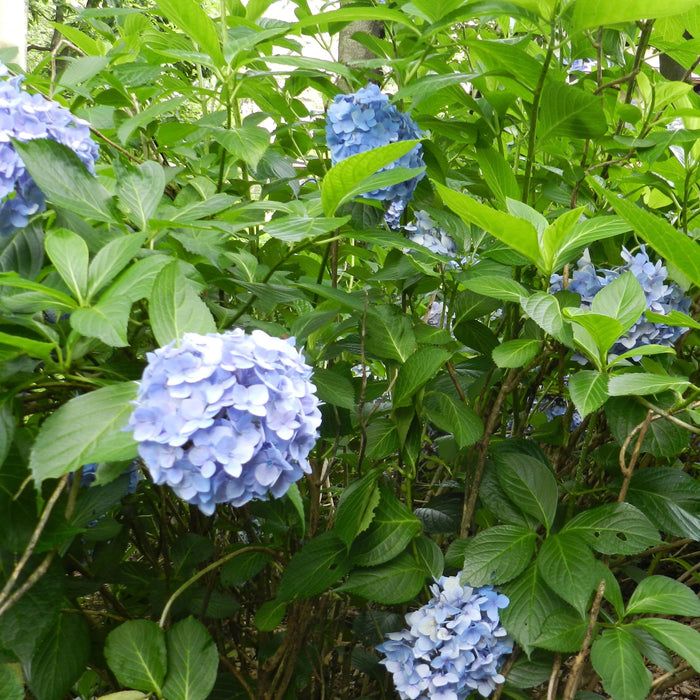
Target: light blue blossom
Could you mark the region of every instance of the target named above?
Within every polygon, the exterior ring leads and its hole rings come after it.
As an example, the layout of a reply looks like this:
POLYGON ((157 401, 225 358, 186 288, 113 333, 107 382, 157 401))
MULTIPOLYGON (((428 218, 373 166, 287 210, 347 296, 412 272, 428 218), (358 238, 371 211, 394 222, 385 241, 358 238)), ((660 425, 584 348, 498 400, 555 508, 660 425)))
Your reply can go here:
MULTIPOLYGON (((677 310, 688 313, 691 301, 675 283, 667 280, 667 271, 661 261, 652 263, 643 244, 638 253, 632 254, 623 247, 621 254, 625 264, 611 270, 595 269, 587 250, 577 264, 576 268, 567 284, 566 289, 576 293, 581 297, 581 308, 590 308, 595 295, 605 286, 625 272, 630 271, 635 275, 645 294, 647 310, 660 314, 666 314, 670 311, 677 310)), ((612 348, 612 353, 618 355, 629 350, 651 344, 670 346, 674 344, 687 329, 648 321, 643 313, 639 319, 629 330, 612 348)), ((550 292, 556 292, 564 289, 563 276, 554 274, 550 280, 550 292)))
POLYGON ((30 216, 45 209, 45 198, 27 171, 22 160, 14 149, 11 138, 23 142, 38 139, 51 139, 72 149, 86 166, 94 175, 94 163, 98 156, 98 148, 90 136, 89 123, 76 117, 63 107, 38 95, 31 95, 20 88, 22 76, 8 78, 8 69, 0 62, 0 235, 8 235, 26 226, 30 216))
POLYGON ((512 652, 513 643, 499 621, 499 611, 509 604, 508 598, 488 586, 474 588, 462 583, 459 575, 442 577, 431 588, 433 596, 429 603, 405 617, 410 629, 386 635, 389 639, 377 648, 387 657, 380 661, 393 676, 394 684, 402 700, 433 699, 465 700, 474 690, 485 698, 505 679, 498 671, 504 656, 512 652))
POLYGON ((284 495, 291 484, 310 471, 308 455, 315 443, 321 418, 314 386, 310 381, 311 369, 289 339, 274 338, 259 329, 247 334, 240 328, 221 334, 186 334, 178 344, 174 342, 149 354, 128 427, 139 444, 139 453, 156 484, 168 484, 179 497, 197 506, 206 514, 213 514, 216 504, 224 502, 239 506, 251 500, 284 495))
MULTIPOLYGON (((370 84, 351 95, 337 95, 328 110, 326 120, 326 135, 333 165, 353 155, 396 142, 421 138, 423 133, 409 116, 398 111, 394 105, 390 105, 388 96, 381 93, 377 85, 370 84)), ((412 198, 417 182, 424 176, 422 174, 400 183, 365 193, 362 197, 390 202, 387 222, 393 226, 397 225, 406 204, 412 198)), ((399 167, 415 168, 423 166, 422 149, 419 143, 409 152, 381 170, 388 170, 399 167)))
POLYGON ((404 227, 408 233, 407 237, 411 241, 428 249, 433 253, 446 256, 454 256, 457 252, 457 246, 454 240, 440 227, 434 222, 428 213, 423 210, 420 210, 415 213, 415 220, 404 227))

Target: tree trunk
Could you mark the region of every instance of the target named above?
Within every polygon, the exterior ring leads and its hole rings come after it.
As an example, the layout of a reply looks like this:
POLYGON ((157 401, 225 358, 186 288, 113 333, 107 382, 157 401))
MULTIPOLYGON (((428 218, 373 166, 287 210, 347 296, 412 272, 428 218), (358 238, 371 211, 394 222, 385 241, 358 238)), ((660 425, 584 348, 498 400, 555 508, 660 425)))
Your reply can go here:
POLYGON ((27 22, 27 9, 26 0, 0 0, 0 49, 8 48, 15 48, 18 52, 8 61, 17 64, 26 69, 27 22))

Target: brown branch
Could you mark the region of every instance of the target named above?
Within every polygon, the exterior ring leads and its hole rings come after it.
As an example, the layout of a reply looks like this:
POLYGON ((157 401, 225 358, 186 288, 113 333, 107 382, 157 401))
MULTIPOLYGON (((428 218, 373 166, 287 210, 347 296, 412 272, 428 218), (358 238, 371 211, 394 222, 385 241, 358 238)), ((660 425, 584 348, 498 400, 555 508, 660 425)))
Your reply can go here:
POLYGON ((624 478, 617 501, 620 503, 624 502, 634 471, 641 449, 642 444, 647 431, 652 420, 662 416, 654 416, 653 412, 649 410, 645 419, 632 430, 625 440, 620 450, 619 459, 620 467, 624 478), (637 438, 629 463, 625 461, 626 451, 636 434, 637 438))

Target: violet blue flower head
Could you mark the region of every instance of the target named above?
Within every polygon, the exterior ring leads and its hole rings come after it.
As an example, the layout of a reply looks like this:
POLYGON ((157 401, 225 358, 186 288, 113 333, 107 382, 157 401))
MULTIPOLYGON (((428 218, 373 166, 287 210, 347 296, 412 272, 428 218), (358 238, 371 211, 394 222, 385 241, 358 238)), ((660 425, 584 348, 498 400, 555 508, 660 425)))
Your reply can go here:
POLYGON ((26 226, 31 215, 45 209, 45 198, 27 171, 22 160, 14 149, 11 138, 23 142, 44 138, 51 139, 72 149, 93 175, 94 163, 98 156, 98 148, 91 138, 88 122, 76 117, 63 107, 36 94, 32 95, 20 89, 23 76, 8 78, 7 68, 0 62, 0 235, 8 235, 26 226))
POLYGON ((168 484, 183 500, 199 507, 204 514, 212 514, 217 503, 229 503, 238 507, 253 499, 282 496, 293 482, 311 471, 307 456, 315 444, 321 419, 315 387, 310 380, 312 371, 293 344, 294 340, 272 337, 260 329, 247 334, 240 328, 220 334, 212 333, 205 335, 186 333, 182 339, 148 354, 148 364, 143 375, 128 426, 138 444, 139 453, 156 484, 168 484))
MULTIPOLYGON (((353 155, 396 142, 421 138, 423 133, 409 116, 398 111, 395 106, 389 104, 389 97, 381 92, 377 85, 371 83, 351 95, 337 95, 328 110, 326 120, 326 135, 333 165, 353 155)), ((388 223, 396 226, 408 201, 412 198, 417 182, 423 177, 423 173, 409 180, 363 194, 362 197, 390 202, 388 223)), ((389 170, 397 167, 414 168, 423 167, 422 149, 419 143, 409 152, 381 170, 389 170)))
MULTIPOLYGON (((594 297, 602 288, 627 271, 631 271, 639 282, 644 292, 648 311, 661 314, 666 314, 674 309, 688 314, 691 301, 674 281, 667 281, 667 271, 661 261, 653 263, 648 256, 645 246, 641 244, 639 252, 633 255, 623 247, 621 255, 626 264, 609 270, 595 269, 587 250, 579 261, 565 289, 579 294, 582 308, 590 308, 594 297)), ((613 347, 611 352, 618 355, 632 349, 651 344, 670 346, 674 344, 687 329, 660 323, 653 323, 646 320, 646 315, 642 314, 639 319, 613 347)), ((564 290, 564 281, 561 275, 553 274, 550 279, 550 293, 564 290)))
POLYGON ((432 252, 440 255, 449 256, 454 256, 457 252, 457 246, 454 240, 441 228, 434 222, 428 213, 423 210, 420 210, 415 213, 415 221, 406 225, 405 229, 408 233, 407 237, 411 241, 428 249, 432 252))
POLYGON ((402 700, 432 699, 464 700, 474 691, 487 698, 499 683, 503 683, 505 679, 498 671, 504 656, 512 652, 513 643, 499 621, 499 611, 509 604, 508 598, 488 586, 474 588, 462 583, 458 576, 442 577, 431 588, 433 596, 429 603, 405 616, 409 628, 397 633, 389 633, 387 641, 376 648, 387 657, 380 661, 393 676, 394 684, 402 700))

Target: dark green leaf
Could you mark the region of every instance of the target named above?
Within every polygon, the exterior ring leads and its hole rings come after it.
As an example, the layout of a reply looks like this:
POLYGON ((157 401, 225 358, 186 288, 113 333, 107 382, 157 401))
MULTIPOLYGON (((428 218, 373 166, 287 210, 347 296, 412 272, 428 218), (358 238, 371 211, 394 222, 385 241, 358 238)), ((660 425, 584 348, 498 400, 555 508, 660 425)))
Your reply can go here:
POLYGON ((367 428, 366 432, 367 442, 366 456, 371 459, 381 459, 394 453, 399 449, 400 445, 398 432, 395 425, 391 419, 387 418, 380 418, 372 421, 367 428))
POLYGON ((145 230, 148 226, 149 219, 154 215, 162 197, 165 186, 165 173, 161 164, 148 160, 125 172, 120 179, 118 193, 120 203, 126 207, 140 230, 145 230))
POLYGON ((352 483, 343 491, 339 500, 333 530, 340 539, 349 547, 357 536, 369 527, 374 516, 374 512, 380 502, 380 493, 377 484, 377 480, 381 473, 377 469, 369 472, 360 479, 352 483))
POLYGON ((70 400, 48 418, 41 427, 30 456, 30 468, 37 483, 49 478, 59 477, 89 463, 126 460, 136 456, 136 445, 130 433, 123 430, 133 409, 129 402, 136 396, 136 383, 125 382, 108 386, 70 400))
POLYGON ((220 575, 222 585, 229 587, 241 586, 260 572, 272 561, 272 557, 268 554, 264 552, 250 552, 240 555, 227 562, 222 566, 220 575))
POLYGON ((643 513, 629 503, 612 503, 590 509, 579 514, 566 524, 562 531, 580 536, 590 547, 604 554, 637 554, 659 543, 658 533, 643 513))
POLYGON ((379 357, 405 362, 415 350, 415 337, 409 317, 397 307, 392 305, 384 305, 368 308, 368 317, 366 326, 367 342, 367 351, 379 357))
POLYGON ((536 533, 530 529, 516 525, 497 525, 482 531, 473 537, 454 542, 450 547, 450 556, 454 558, 459 553, 463 561, 459 564, 471 586, 496 585, 508 582, 516 577, 527 568, 535 551, 536 533))
POLYGON ((91 298, 118 275, 131 259, 135 257, 145 241, 145 234, 130 234, 115 239, 106 244, 95 256, 89 266, 87 296, 91 298))
POLYGON ((270 133, 263 128, 255 126, 243 126, 230 129, 212 128, 208 130, 216 141, 220 143, 223 147, 237 159, 242 160, 253 169, 257 168, 260 161, 270 145, 270 133))
POLYGON ((591 659, 594 669, 601 677, 605 691, 615 700, 646 700, 650 688, 652 676, 650 671, 646 668, 643 658, 637 650, 634 637, 624 629, 616 628, 604 631, 599 639, 594 641, 591 650, 591 659))
POLYGON ((426 506, 414 508, 414 515, 421 521, 424 531, 429 534, 453 534, 459 531, 462 513, 463 498, 460 494, 452 493, 444 493, 430 499, 426 506))
POLYGON ((700 633, 689 625, 670 620, 655 618, 646 618, 635 621, 635 626, 641 627, 650 633, 653 637, 687 661, 696 671, 700 672, 700 633))
POLYGON ((323 402, 329 404, 352 410, 355 406, 355 397, 354 388, 349 377, 334 369, 315 368, 312 381, 317 388, 317 395, 323 402))
POLYGON ((435 541, 423 535, 414 540, 414 555, 418 563, 424 570, 426 577, 438 579, 443 573, 445 562, 442 551, 435 541))
POLYGON ((374 566, 391 560, 406 548, 409 543, 421 530, 421 524, 406 505, 397 499, 386 486, 380 484, 380 501, 369 529, 361 533, 354 541, 351 552, 353 564, 361 566, 374 566))
POLYGON ((106 222, 119 223, 119 216, 112 196, 87 170, 76 154, 69 148, 55 141, 46 139, 37 139, 24 142, 13 142, 15 148, 33 179, 49 201, 88 219, 106 222), (56 173, 61 173, 61 177, 56 177, 56 173))
POLYGON ((168 660, 168 670, 163 687, 163 694, 170 700, 206 700, 215 683, 219 661, 217 647, 204 626, 191 616, 176 623, 166 634, 166 644, 168 660))
POLYGON ((333 532, 325 532, 311 540, 298 552, 291 559, 284 570, 278 592, 278 600, 287 601, 296 598, 307 598, 324 592, 339 579, 346 574, 350 566, 345 545, 341 539, 333 532))
POLYGON ((598 98, 592 94, 562 82, 548 81, 543 87, 537 123, 537 137, 540 142, 552 137, 562 137, 570 139, 580 139, 597 138, 607 133, 608 121, 598 98))
POLYGON ((0 664, 0 696, 1 700, 24 700, 25 696, 23 684, 20 679, 20 674, 15 672, 9 665, 0 664))
POLYGON ((545 621, 540 634, 536 641, 536 646, 547 650, 559 652, 577 652, 582 646, 588 625, 588 620, 569 608, 562 608, 551 614, 545 621))
POLYGON ((82 616, 62 613, 39 641, 32 655, 27 675, 29 687, 38 700, 61 700, 84 671, 90 652, 90 635, 88 625, 82 616))
POLYGON ((172 262, 165 266, 158 274, 154 282, 149 302, 152 329, 158 344, 163 347, 172 341, 181 339, 185 332, 204 334, 216 331, 215 323, 208 309, 180 270, 178 262, 172 262))
POLYGON ((425 399, 424 409, 430 421, 436 426, 453 436, 459 449, 473 445, 480 439, 483 433, 483 424, 476 412, 452 394, 432 392, 425 399))
POLYGON ((693 617, 700 617, 700 600, 691 588, 673 579, 659 575, 652 575, 642 580, 632 594, 627 607, 626 614, 631 615, 643 613, 654 613, 664 615, 673 615, 693 617))
POLYGON ((111 670, 122 685, 147 692, 154 692, 162 696, 162 686, 166 673, 166 645, 164 631, 154 622, 142 619, 124 622, 107 635, 104 650, 104 655, 111 670))
POLYGON ((396 407, 410 404, 414 394, 425 385, 427 381, 434 377, 451 355, 448 351, 438 347, 423 347, 412 353, 401 366, 398 373, 392 394, 393 405, 396 407))
POLYGON ((286 612, 286 602, 277 600, 272 600, 264 603, 258 610, 255 616, 255 625, 260 631, 267 632, 273 631, 279 626, 283 619, 286 612))

